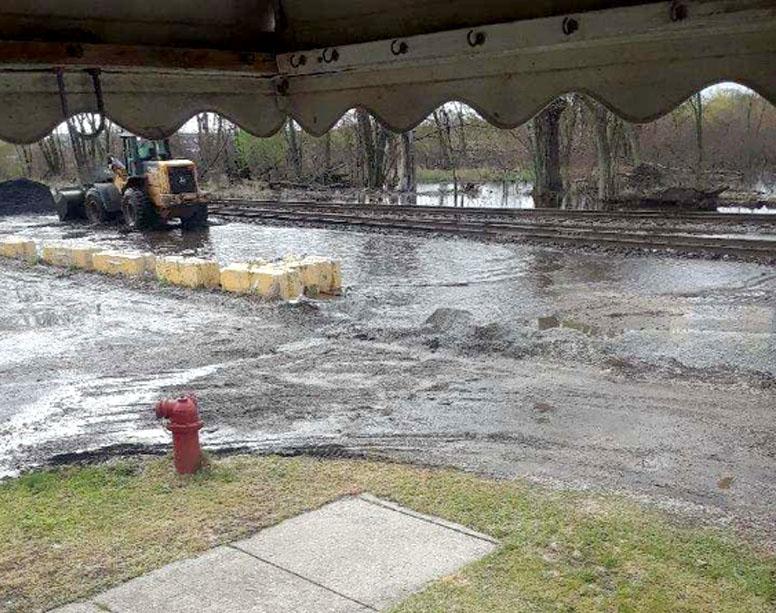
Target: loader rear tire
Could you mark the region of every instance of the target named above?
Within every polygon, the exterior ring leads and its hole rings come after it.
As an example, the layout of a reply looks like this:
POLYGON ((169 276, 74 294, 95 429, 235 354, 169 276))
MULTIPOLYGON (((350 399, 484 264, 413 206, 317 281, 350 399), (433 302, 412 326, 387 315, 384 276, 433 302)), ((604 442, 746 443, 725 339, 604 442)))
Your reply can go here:
POLYGON ((160 225, 160 218, 155 206, 144 190, 136 188, 128 188, 124 193, 122 201, 122 215, 125 225, 133 230, 146 230, 158 228, 160 225))

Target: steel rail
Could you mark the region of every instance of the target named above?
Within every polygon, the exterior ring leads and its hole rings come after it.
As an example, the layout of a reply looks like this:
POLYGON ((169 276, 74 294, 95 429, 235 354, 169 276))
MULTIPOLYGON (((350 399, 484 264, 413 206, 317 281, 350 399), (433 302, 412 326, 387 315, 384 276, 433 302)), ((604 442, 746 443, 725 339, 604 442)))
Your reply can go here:
POLYGON ((228 199, 218 199, 211 202, 212 210, 228 207, 250 207, 258 210, 270 207, 274 210, 305 211, 346 211, 371 214, 378 213, 389 213, 410 216, 420 216, 424 215, 445 216, 495 217, 512 218, 558 217, 566 219, 641 219, 673 221, 695 221, 735 223, 748 222, 771 224, 776 225, 776 214, 748 213, 726 213, 695 211, 607 211, 539 208, 533 209, 512 209, 477 207, 459 207, 356 203, 287 201, 228 199))
MULTIPOLYGON (((273 204, 260 206, 256 203, 250 207, 232 204, 210 206, 213 213, 224 212, 250 217, 274 217, 280 215, 350 215, 362 218, 393 220, 407 220, 412 219, 486 223, 502 223, 523 224, 527 227, 539 226, 560 228, 570 226, 582 228, 588 226, 627 231, 634 229, 634 222, 646 222, 637 227, 642 231, 662 231, 668 226, 673 229, 684 224, 690 226, 707 223, 720 224, 712 219, 701 217, 687 217, 668 219, 632 217, 615 215, 590 217, 556 216, 540 217, 504 215, 501 210, 490 210, 481 214, 469 215, 465 209, 449 210, 440 210, 435 207, 417 210, 416 207, 388 207, 376 208, 365 206, 317 205, 313 207, 291 206, 273 204)), ((732 233, 750 232, 753 226, 758 228, 772 226, 776 231, 776 216, 771 216, 767 219, 751 223, 746 216, 732 220, 725 220, 726 231, 732 233)))
POLYGON ((368 209, 362 207, 358 214, 342 211, 333 212, 292 209, 281 207, 245 207, 232 205, 213 207, 213 214, 229 218, 271 222, 320 224, 340 226, 356 226, 396 230, 405 230, 457 234, 474 237, 499 238, 515 238, 578 245, 604 245, 652 249, 668 249, 710 252, 733 255, 752 255, 760 257, 776 257, 776 240, 753 237, 710 234, 706 231, 666 231, 660 228, 630 228, 549 223, 519 223, 507 221, 467 219, 414 219, 410 216, 401 218, 363 213, 368 209))

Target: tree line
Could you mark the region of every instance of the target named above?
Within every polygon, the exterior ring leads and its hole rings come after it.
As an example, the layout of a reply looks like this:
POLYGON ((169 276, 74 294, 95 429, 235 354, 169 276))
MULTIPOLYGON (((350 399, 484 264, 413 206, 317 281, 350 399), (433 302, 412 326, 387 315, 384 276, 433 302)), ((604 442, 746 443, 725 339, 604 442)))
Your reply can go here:
MULTIPOLYGON (((510 131, 490 126, 463 103, 449 103, 437 109, 415 129, 402 135, 392 132, 361 108, 348 112, 328 134, 317 139, 305 133, 292 121, 288 121, 281 132, 269 138, 254 137, 216 114, 199 114, 171 139, 175 155, 196 160, 203 181, 255 181, 299 187, 326 186, 412 192, 419 181, 453 182, 455 186, 491 180, 520 180, 532 184, 537 205, 558 206, 569 193, 584 190, 605 201, 622 192, 624 173, 646 166, 666 172, 668 182, 680 180, 699 186, 712 184, 720 173, 734 174, 742 185, 774 182, 776 151, 776 110, 765 100, 744 88, 717 88, 691 98, 670 114, 650 124, 634 125, 621 119, 595 100, 574 93, 558 98, 528 123, 510 131)), ((0 179, 20 175, 53 183, 88 182, 109 154, 120 155, 120 129, 109 122, 98 138, 89 137, 97 128, 98 118, 80 114, 31 147, 0 145, 0 179)))

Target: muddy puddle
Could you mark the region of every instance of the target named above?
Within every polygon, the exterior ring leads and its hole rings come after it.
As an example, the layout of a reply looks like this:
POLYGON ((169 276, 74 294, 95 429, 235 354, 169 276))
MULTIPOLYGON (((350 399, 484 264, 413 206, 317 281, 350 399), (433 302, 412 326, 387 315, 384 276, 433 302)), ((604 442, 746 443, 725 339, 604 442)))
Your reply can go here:
POLYGON ((208 448, 382 456, 569 485, 627 491, 714 516, 749 522, 774 538, 776 446, 776 269, 758 264, 643 256, 603 255, 532 246, 489 244, 463 239, 240 224, 215 225, 205 232, 185 235, 178 230, 144 235, 61 225, 48 216, 0 219, 0 233, 26 234, 37 239, 86 239, 103 245, 214 257, 225 262, 310 253, 341 258, 347 294, 337 299, 278 306, 244 298, 158 286, 153 281, 130 284, 81 273, 2 263, 0 294, 0 474, 10 474, 39 463, 103 449, 163 449, 169 439, 153 418, 152 403, 162 395, 191 391, 199 394, 206 423, 203 440, 208 448))

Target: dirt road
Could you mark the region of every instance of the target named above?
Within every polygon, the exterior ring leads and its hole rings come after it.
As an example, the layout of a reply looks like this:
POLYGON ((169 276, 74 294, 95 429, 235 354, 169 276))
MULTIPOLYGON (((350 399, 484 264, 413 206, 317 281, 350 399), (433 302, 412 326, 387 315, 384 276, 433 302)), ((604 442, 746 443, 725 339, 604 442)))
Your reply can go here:
MULTIPOLYGON (((265 304, 247 298, 161 287, 152 282, 127 283, 86 274, 0 262, 0 473, 8 474, 58 456, 122 445, 154 448, 170 440, 153 419, 152 403, 161 396, 191 390, 199 394, 207 426, 202 439, 209 448, 249 447, 261 450, 368 453, 507 476, 520 476, 564 486, 620 490, 713 521, 732 522, 776 544, 776 269, 753 264, 644 256, 598 255, 515 245, 490 245, 467 240, 228 224, 201 235, 160 234, 119 236, 113 229, 89 237, 106 245, 144 246, 159 252, 201 253, 226 261, 304 252, 342 257, 347 293, 343 298, 287 305, 265 304)), ((79 235, 45 218, 0 220, 0 233, 24 233, 40 238, 79 235)))

